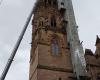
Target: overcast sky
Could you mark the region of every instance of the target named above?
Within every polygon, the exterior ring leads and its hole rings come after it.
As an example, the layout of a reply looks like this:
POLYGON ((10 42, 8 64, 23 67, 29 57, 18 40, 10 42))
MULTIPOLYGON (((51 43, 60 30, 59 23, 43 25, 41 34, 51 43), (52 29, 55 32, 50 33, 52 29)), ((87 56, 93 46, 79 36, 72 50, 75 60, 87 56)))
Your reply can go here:
MULTIPOLYGON (((6 63, 16 42, 21 31, 28 15, 30 12, 33 5, 35 1, 36 0, 4 0, 0 6, 0 76, 3 70, 6 63)), ((73 0, 73 3, 75 14, 77 24, 79 27, 78 32, 79 30, 79 36, 81 41, 83 41, 83 45, 84 49, 87 48, 89 48, 95 51, 95 47, 96 35, 99 35, 100 37, 100 0, 73 0)), ((30 52, 31 34, 31 22, 30 24, 25 35, 20 47, 15 58, 7 76, 5 80, 28 80, 29 78, 29 56, 30 52)))

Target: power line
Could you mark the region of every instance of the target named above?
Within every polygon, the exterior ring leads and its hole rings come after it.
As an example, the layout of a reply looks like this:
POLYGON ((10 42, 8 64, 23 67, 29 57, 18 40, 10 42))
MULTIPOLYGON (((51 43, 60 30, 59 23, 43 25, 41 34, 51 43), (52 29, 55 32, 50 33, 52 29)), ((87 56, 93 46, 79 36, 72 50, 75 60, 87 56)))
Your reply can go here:
POLYGON ((0 6, 2 4, 3 0, 1 0, 0 2, 0 6))

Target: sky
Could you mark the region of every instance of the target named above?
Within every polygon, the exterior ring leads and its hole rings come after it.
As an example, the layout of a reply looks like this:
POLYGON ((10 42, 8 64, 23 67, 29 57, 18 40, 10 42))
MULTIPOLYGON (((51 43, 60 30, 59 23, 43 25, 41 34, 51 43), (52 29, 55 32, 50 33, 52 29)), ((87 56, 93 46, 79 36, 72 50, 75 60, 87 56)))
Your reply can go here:
MULTIPOLYGON (((14 46, 16 42, 28 16, 34 4, 35 0, 3 0, 2 4, 0 6, 0 76, 2 72, 14 46)), ((72 0, 75 14, 77 25, 80 27, 78 28, 80 40, 83 41, 83 45, 84 49, 87 48, 92 49, 93 52, 95 52, 95 47, 96 35, 99 35, 100 38, 100 0, 72 0)), ((32 26, 31 25, 31 21, 30 23, 23 39, 15 57, 11 67, 7 75, 5 80, 28 80, 29 78, 29 60, 30 52, 31 34, 32 34, 31 30, 32 26)))

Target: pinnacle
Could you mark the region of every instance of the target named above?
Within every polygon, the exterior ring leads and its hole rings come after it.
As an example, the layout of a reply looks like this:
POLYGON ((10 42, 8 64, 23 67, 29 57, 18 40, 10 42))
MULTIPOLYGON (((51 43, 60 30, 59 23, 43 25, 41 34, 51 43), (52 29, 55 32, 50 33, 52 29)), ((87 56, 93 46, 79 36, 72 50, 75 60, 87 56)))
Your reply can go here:
POLYGON ((96 44, 95 44, 96 46, 99 42, 100 44, 100 39, 98 35, 97 34, 96 44))

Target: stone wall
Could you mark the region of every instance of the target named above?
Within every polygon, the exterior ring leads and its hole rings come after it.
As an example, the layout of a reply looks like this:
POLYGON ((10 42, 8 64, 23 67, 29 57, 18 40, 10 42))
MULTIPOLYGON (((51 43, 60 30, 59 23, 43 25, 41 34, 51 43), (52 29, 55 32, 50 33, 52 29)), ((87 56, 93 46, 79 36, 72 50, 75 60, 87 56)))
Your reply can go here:
MULTIPOLYGON (((47 5, 43 6, 41 2, 40 7, 39 5, 34 13, 34 17, 32 21, 32 26, 33 24, 32 31, 32 46, 31 51, 30 68, 30 80, 60 80, 60 78, 64 80, 73 80, 69 77, 73 77, 74 76, 73 73, 71 60, 70 49, 68 45, 66 34, 64 33, 67 33, 63 31, 62 28, 64 26, 63 21, 63 16, 60 12, 56 7, 56 6, 47 5), (59 52, 56 56, 52 51, 52 42, 53 38, 55 38, 59 47, 59 52), (55 28, 52 28, 51 25, 51 18, 55 18, 56 21, 55 28)), ((52 4, 57 4, 55 3, 54 3, 52 4)))

